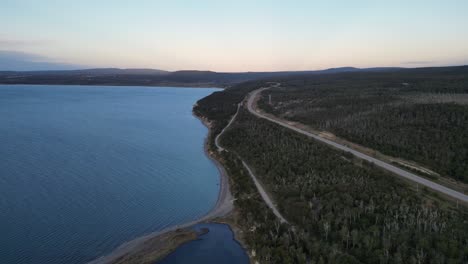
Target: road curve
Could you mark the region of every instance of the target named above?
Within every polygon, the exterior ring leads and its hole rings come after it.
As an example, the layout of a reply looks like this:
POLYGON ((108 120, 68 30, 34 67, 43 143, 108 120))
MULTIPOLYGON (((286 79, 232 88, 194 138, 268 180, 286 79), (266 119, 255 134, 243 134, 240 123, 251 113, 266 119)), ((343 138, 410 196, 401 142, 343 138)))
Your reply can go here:
POLYGON ((431 181, 404 170, 385 162, 345 146, 303 130, 278 120, 262 114, 256 111, 253 106, 255 99, 260 92, 269 88, 261 88, 250 93, 247 102, 247 107, 249 111, 257 117, 265 119, 304 135, 308 136, 333 147, 352 154, 355 156, 372 163, 379 167, 398 175, 409 180, 427 187, 431 189, 449 196, 464 202, 468 204, 468 196, 464 194, 431 181))
MULTIPOLYGON (((286 219, 282 216, 269 196, 251 169, 243 159, 238 155, 241 160, 243 165, 248 172, 254 183, 259 193, 266 204, 270 208, 274 214, 279 220, 282 223, 288 223, 286 219)), ((217 148, 218 152, 224 151, 228 152, 228 150, 224 148, 220 145, 219 140, 220 136, 229 128, 234 121, 237 116, 242 105, 242 102, 238 104, 236 113, 232 117, 228 124, 223 129, 215 138, 215 144, 217 148)))

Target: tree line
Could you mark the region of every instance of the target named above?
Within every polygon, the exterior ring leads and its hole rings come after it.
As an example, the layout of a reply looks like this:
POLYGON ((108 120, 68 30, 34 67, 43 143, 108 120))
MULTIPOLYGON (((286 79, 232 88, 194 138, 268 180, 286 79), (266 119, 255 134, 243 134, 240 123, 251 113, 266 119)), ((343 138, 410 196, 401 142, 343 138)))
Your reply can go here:
POLYGON ((457 100, 457 97, 467 98, 468 94, 468 67, 409 70, 383 73, 361 73, 321 76, 311 76, 282 80, 282 87, 265 91, 259 105, 263 110, 292 121, 304 123, 316 129, 328 131, 348 140, 377 150, 385 154, 414 161, 445 176, 468 183, 468 100, 457 100), (272 104, 268 103, 271 94, 272 104))

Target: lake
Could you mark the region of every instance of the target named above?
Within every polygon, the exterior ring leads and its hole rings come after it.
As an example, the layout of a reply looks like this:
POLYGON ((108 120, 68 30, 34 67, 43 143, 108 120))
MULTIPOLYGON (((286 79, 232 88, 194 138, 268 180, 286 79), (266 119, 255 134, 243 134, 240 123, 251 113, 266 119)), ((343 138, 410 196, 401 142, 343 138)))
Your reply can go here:
POLYGON ((217 168, 204 154, 203 143, 208 131, 199 120, 192 116, 192 107, 196 101, 220 89, 140 87, 0 85, 0 262, 12 264, 19 263, 71 263, 84 263, 110 252, 124 242, 150 232, 161 230, 167 227, 197 219, 205 214, 216 204, 219 188, 219 176, 217 168))

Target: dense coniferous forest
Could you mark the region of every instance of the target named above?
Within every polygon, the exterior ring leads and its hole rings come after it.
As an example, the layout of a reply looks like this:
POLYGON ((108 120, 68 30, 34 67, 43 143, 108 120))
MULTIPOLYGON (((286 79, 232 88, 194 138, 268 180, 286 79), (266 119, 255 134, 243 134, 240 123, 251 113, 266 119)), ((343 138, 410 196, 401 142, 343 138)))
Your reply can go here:
MULTIPOLYGON (((267 224, 273 229, 264 234, 254 230, 249 240, 252 246, 258 250, 260 262, 289 263, 305 263, 308 258, 313 263, 460 263, 468 260, 468 214, 458 211, 437 200, 428 199, 429 194, 424 191, 417 193, 396 177, 367 164, 356 165, 352 157, 267 121, 256 118, 244 110, 239 116, 234 126, 222 137, 222 145, 240 155, 250 165, 277 202, 280 211, 296 228, 286 227, 275 231, 279 223, 267 224)), ((249 220, 249 228, 255 227, 260 220, 249 220)), ((258 210, 254 209, 250 214, 254 214, 258 210)), ((239 206, 245 208, 249 204, 239 206)))
POLYGON ((468 67, 450 67, 443 68, 404 70, 382 73, 355 73, 331 75, 307 76, 282 80, 282 87, 265 91, 259 105, 264 110, 285 119, 304 123, 316 129, 331 132, 345 139, 379 151, 388 155, 414 161, 444 176, 468 183, 468 67), (272 102, 271 106, 266 95, 271 95, 272 102))
MULTIPOLYGON (((468 263, 468 215, 466 207, 445 200, 441 197, 422 188, 416 189, 414 185, 339 151, 265 120, 255 117, 243 108, 233 125, 221 139, 221 144, 230 151, 219 156, 231 179, 231 189, 236 198, 235 203, 238 212, 237 223, 243 231, 243 239, 254 260, 265 263, 468 263), (242 166, 240 157, 249 164, 277 204, 281 213, 291 224, 280 224, 262 200, 249 176, 242 166)), ((211 145, 215 135, 223 128, 236 110, 238 103, 252 90, 265 86, 264 82, 259 81, 239 85, 200 100, 194 109, 195 113, 209 120, 212 127, 211 145)), ((279 89, 272 92, 274 96, 288 96, 287 91, 279 89)), ((307 98, 309 91, 305 90, 302 98, 307 98)), ((397 96, 390 94, 383 98, 392 98, 397 96)), ((297 83, 304 84, 305 77, 297 83)), ((299 89, 288 85, 288 89, 299 89)), ((329 79, 331 75, 319 78, 329 79)), ((295 80, 283 80, 291 83, 295 80)), ((278 109, 267 109, 272 112, 278 109)), ((459 104, 450 104, 455 107, 459 104)))
MULTIPOLYGON (((203 98, 197 102, 193 109, 194 113, 199 116, 206 119, 212 123, 211 128, 211 134, 214 135, 219 134, 221 131, 227 124, 232 115, 234 115, 237 109, 237 105, 242 101, 249 92, 256 89, 266 84, 262 81, 247 82, 222 91, 215 92, 209 96, 203 98)), ((213 145, 213 138, 211 138, 208 143, 213 145)))

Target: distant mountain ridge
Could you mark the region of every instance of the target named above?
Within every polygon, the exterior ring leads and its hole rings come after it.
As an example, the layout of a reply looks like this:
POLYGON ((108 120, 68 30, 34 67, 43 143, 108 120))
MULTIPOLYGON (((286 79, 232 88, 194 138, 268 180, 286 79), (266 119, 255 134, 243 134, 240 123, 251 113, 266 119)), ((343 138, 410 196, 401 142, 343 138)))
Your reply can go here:
POLYGON ((237 83, 253 80, 308 74, 327 74, 364 71, 386 71, 400 69, 402 68, 372 68, 362 69, 351 67, 342 67, 311 71, 290 71, 268 72, 220 72, 189 70, 173 71, 173 72, 155 69, 132 69, 104 68, 73 70, 33 71, 0 71, 0 84, 50 84, 79 85, 114 85, 157 86, 183 86, 210 87, 227 87, 237 83))
POLYGON ((111 68, 92 68, 90 69, 68 70, 57 70, 35 71, 0 71, 0 74, 5 73, 13 74, 42 75, 78 75, 83 74, 100 75, 123 74, 151 75, 160 75, 167 74, 170 72, 156 69, 147 69, 141 68, 143 69, 133 68, 129 69, 111 68))

